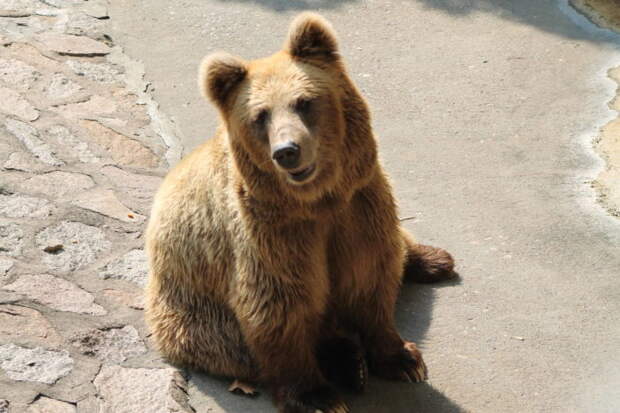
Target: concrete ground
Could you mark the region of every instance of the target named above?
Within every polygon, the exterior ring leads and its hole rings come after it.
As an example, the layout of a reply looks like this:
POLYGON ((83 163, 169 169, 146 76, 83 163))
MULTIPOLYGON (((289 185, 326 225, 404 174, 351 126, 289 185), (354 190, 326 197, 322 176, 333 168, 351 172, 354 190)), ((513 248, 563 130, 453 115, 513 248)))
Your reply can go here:
MULTIPOLYGON (((334 23, 350 73, 370 103, 384 165, 393 178, 403 217, 415 217, 405 223, 423 242, 445 247, 457 257, 461 283, 431 287, 405 286, 397 313, 403 335, 422 344, 429 365, 431 381, 415 386, 373 381, 366 396, 350 398, 354 412, 611 412, 620 410, 620 288, 620 222, 597 205, 590 184, 603 165, 590 147, 599 127, 616 115, 607 108, 616 86, 605 72, 620 61, 618 37, 596 28, 563 1, 520 0, 286 1, 282 0, 232 1, 137 1, 112 3, 113 38, 124 46, 127 54, 144 62, 155 99, 181 129, 186 153, 212 134, 217 122, 215 110, 200 97, 196 85, 196 69, 203 55, 222 49, 250 59, 276 52, 282 43, 291 17, 305 9, 318 10, 334 23)), ((193 373, 190 382, 191 403, 199 411, 272 411, 266 396, 252 401, 227 395, 224 383, 193 373)))
POLYGON ((620 412, 620 288, 620 221, 599 205, 592 183, 606 166, 591 146, 600 128, 618 115, 608 107, 617 87, 606 72, 620 63, 620 38, 589 23, 563 0, 345 0, 204 0, 200 1, 0 0, 0 327, 0 412, 134 413, 275 411, 267 395, 249 399, 227 393, 227 383, 195 372, 177 373, 152 352, 143 318, 140 291, 147 272, 141 237, 152 194, 169 166, 212 133, 217 123, 215 110, 198 96, 196 70, 202 56, 220 48, 250 59, 279 49, 292 16, 304 9, 317 9, 334 23, 350 73, 370 102, 384 166, 392 176, 405 225, 422 241, 447 248, 457 258, 461 282, 434 286, 405 285, 396 313, 403 336, 421 344, 430 372, 430 382, 414 385, 373 380, 364 396, 348 396, 353 412, 620 412), (144 63, 146 87, 138 60, 144 63))

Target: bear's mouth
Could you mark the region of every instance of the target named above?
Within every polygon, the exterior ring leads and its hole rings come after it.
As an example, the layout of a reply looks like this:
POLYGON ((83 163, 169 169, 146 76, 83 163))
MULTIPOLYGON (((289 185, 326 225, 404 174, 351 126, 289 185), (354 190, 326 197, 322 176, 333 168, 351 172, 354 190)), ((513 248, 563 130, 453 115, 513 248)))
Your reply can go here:
POLYGON ((294 181, 297 182, 302 182, 306 180, 314 173, 316 164, 313 164, 301 170, 294 172, 288 172, 289 177, 294 181))

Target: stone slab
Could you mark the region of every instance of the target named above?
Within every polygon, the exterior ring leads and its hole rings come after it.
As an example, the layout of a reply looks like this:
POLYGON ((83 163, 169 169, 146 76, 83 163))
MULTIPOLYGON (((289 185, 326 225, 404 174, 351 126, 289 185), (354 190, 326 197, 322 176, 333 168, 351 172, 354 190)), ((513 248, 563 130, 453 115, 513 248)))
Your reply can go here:
POLYGON ((81 162, 86 163, 100 163, 102 160, 91 151, 88 144, 74 135, 67 127, 60 125, 56 125, 47 129, 46 132, 51 137, 55 138, 57 142, 65 148, 70 154, 81 162))
POLYGON ((55 206, 45 199, 19 195, 0 195, 0 216, 3 216, 11 218, 45 218, 52 214, 55 206))
POLYGON ((142 291, 127 292, 122 290, 112 289, 105 289, 102 294, 113 301, 113 302, 118 303, 133 309, 142 310, 144 309, 144 296, 142 291))
POLYGON ((51 246, 62 245, 61 249, 45 255, 43 261, 51 268, 60 271, 71 271, 82 268, 95 260, 101 252, 106 251, 110 248, 111 244, 106 238, 104 232, 99 228, 76 222, 64 221, 54 226, 47 228, 36 235, 36 243, 41 250, 51 246))
POLYGON ((24 234, 20 226, 14 223, 10 223, 6 224, 0 224, 0 254, 5 254, 11 256, 18 256, 21 254, 24 240, 23 241, 24 234))
POLYGON ((46 86, 45 91, 48 98, 55 100, 60 100, 69 98, 75 95, 82 90, 83 90, 82 86, 60 73, 55 73, 52 77, 48 85, 46 86))
POLYGON ((156 167, 160 162, 157 156, 149 149, 139 142, 129 138, 95 121, 83 120, 79 124, 86 129, 91 140, 105 149, 109 152, 114 161, 121 165, 147 168, 156 167))
POLYGON ((73 71, 73 72, 79 76, 83 76, 88 79, 96 82, 107 83, 113 83, 122 81, 123 69, 119 66, 107 63, 97 63, 75 60, 68 60, 65 62, 73 71))
POLYGON ((46 33, 38 37, 38 40, 51 50, 60 54, 76 56, 100 56, 108 54, 111 52, 110 47, 105 44, 84 36, 78 36, 55 33, 46 33))
POLYGON ((28 90, 34 85, 37 80, 41 78, 41 73, 34 67, 19 60, 10 58, 8 59, 0 58, 0 80, 7 86, 21 90, 28 90))
POLYGON ((36 275, 23 275, 11 284, 1 287, 6 290, 15 292, 24 296, 36 302, 47 306, 56 310, 78 313, 96 315, 104 315, 107 313, 105 309, 94 302, 94 296, 76 285, 66 280, 47 274, 40 274, 36 275))
POLYGON ((105 279, 109 279, 108 278, 125 280, 136 284, 142 287, 146 285, 148 273, 148 263, 147 256, 144 250, 136 249, 129 252, 118 259, 113 261, 104 267, 100 274, 105 279))
POLYGON ((55 348, 62 344, 63 340, 48 320, 38 311, 24 306, 18 305, 7 304, 5 305, 0 305, 0 338, 3 342, 24 343, 29 343, 34 341, 44 345, 49 348, 55 348))
POLYGON ((43 396, 35 400, 28 408, 27 413, 76 413, 77 409, 76 405, 47 397, 43 396))
POLYGON ((45 165, 36 158, 29 153, 18 151, 10 154, 9 157, 3 165, 4 169, 11 170, 27 172, 40 172, 48 170, 49 167, 45 165))
POLYGON ((11 89, 0 86, 0 111, 8 115, 14 116, 24 121, 33 121, 39 118, 39 111, 26 99, 18 93, 11 89))
POLYGON ((5 123, 6 129, 12 134, 37 158, 44 163, 54 166, 61 166, 65 164, 56 157, 54 150, 41 138, 37 129, 31 125, 27 123, 12 119, 7 119, 5 123))
POLYGON ((151 413, 188 413, 194 411, 188 405, 186 389, 187 384, 179 372, 171 368, 159 369, 153 369, 139 368, 135 369, 104 365, 94 381, 101 402, 100 411, 119 413, 133 413, 143 411, 151 413), (125 390, 129 388, 133 390, 129 392, 125 390))
POLYGON ((93 179, 89 176, 84 174, 78 173, 58 171, 38 175, 26 180, 20 185, 21 191, 40 194, 55 198, 61 198, 81 193, 95 186, 93 179))
POLYGON ((50 351, 39 347, 31 349, 10 344, 0 346, 0 367, 10 379, 17 381, 23 381, 40 382, 48 384, 53 384, 62 377, 70 373, 73 368, 74 362, 67 351, 50 351))
POLYGON ((144 221, 145 217, 125 207, 118 199, 116 195, 113 191, 99 188, 95 188, 87 192, 80 194, 71 201, 72 204, 85 209, 91 210, 104 215, 124 222, 135 223, 139 223, 144 221))
POLYGON ((79 335, 71 340, 72 345, 78 349, 82 354, 95 357, 108 365, 113 364, 119 364, 133 357, 146 353, 147 350, 136 329, 132 326, 127 325, 121 328, 113 328, 101 330, 94 330, 79 335))
POLYGON ((6 275, 14 265, 14 261, 4 258, 0 258, 0 277, 2 277, 6 275))

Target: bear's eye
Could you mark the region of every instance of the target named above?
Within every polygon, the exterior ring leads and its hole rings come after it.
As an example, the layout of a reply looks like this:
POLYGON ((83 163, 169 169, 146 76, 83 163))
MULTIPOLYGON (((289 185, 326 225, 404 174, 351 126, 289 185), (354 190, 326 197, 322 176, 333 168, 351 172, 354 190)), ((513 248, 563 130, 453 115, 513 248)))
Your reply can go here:
POLYGON ((294 107, 297 112, 302 114, 306 114, 311 110, 313 102, 311 99, 305 98, 299 98, 295 103, 294 107))
POLYGON ((269 114, 267 110, 261 110, 256 116, 254 119, 254 124, 260 127, 264 126, 267 120, 269 114))

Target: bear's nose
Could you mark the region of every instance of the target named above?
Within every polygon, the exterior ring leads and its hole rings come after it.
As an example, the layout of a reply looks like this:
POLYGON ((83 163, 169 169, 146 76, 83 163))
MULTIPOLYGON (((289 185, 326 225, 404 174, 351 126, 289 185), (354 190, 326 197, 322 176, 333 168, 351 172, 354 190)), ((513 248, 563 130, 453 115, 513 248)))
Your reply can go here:
POLYGON ((272 154, 272 158, 282 167, 286 169, 291 169, 295 168, 299 166, 300 156, 300 149, 299 145, 293 142, 287 142, 276 145, 273 149, 272 154))

